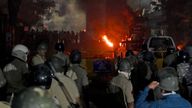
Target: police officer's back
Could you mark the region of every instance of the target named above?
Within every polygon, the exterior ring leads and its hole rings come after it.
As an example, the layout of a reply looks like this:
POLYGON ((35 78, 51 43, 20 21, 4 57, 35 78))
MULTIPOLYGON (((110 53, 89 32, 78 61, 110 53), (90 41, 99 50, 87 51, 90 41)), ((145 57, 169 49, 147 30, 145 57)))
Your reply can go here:
POLYGON ((120 62, 118 70, 118 75, 114 77, 111 81, 111 84, 116 86, 122 89, 123 93, 123 94, 125 98, 124 102, 125 102, 128 108, 133 108, 134 106, 134 100, 133 96, 132 92, 133 94, 133 89, 132 84, 130 79, 131 71, 131 66, 128 60, 126 59, 122 59, 120 62))
POLYGON ((60 63, 61 63, 64 70, 64 72, 66 72, 70 64, 70 63, 68 55, 64 54, 65 48, 64 43, 60 42, 58 43, 56 43, 55 48, 56 52, 57 50, 56 55, 55 53, 52 57, 52 59, 60 59, 60 63))
POLYGON ((64 74, 65 69, 64 68, 62 62, 63 64, 63 60, 62 60, 58 58, 52 58, 46 62, 52 71, 53 78, 51 86, 49 92, 50 90, 50 92, 60 104, 62 108, 70 107, 74 105, 75 106, 81 105, 80 100, 80 95, 77 87, 75 82, 73 80, 66 76, 64 74))
POLYGON ((87 95, 89 102, 94 104, 90 104, 90 107, 94 105, 98 108, 125 108, 126 106, 124 102, 124 97, 123 92, 121 88, 110 83, 111 79, 112 75, 113 77, 113 73, 112 66, 113 66, 109 61, 101 59, 94 61, 94 71, 96 75, 92 80, 89 86, 87 95))
POLYGON ((29 50, 25 45, 19 44, 15 46, 12 50, 12 56, 14 57, 13 61, 12 61, 5 66, 3 70, 4 72, 5 77, 7 81, 7 91, 9 97, 12 93, 15 93, 25 88, 25 74, 26 76, 29 72, 28 69, 27 58, 29 51, 29 50))
POLYGON ((73 79, 76 83, 79 90, 80 94, 82 94, 84 87, 88 86, 88 84, 89 84, 86 70, 82 67, 80 66, 81 60, 81 52, 78 50, 73 50, 70 55, 70 58, 71 66, 69 70, 66 74, 68 76, 73 79))

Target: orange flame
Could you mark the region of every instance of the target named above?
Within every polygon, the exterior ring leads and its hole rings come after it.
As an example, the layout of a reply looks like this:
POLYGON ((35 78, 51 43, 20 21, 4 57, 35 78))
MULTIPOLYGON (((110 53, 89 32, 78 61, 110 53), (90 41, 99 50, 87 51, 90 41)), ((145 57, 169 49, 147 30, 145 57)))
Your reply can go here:
POLYGON ((129 36, 128 41, 131 41, 133 39, 130 37, 129 36))
POLYGON ((108 39, 106 35, 105 34, 102 38, 106 43, 109 47, 113 47, 113 43, 108 39))
POLYGON ((182 50, 184 48, 184 44, 179 44, 178 46, 177 44, 177 49, 180 50, 182 50))

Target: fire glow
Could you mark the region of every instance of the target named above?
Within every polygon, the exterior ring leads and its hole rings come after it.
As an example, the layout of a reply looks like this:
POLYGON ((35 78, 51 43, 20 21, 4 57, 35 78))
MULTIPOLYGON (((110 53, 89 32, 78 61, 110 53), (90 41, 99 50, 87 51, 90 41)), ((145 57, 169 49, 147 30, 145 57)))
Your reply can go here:
POLYGON ((113 47, 113 43, 110 41, 106 35, 105 34, 102 38, 106 43, 109 47, 113 47))

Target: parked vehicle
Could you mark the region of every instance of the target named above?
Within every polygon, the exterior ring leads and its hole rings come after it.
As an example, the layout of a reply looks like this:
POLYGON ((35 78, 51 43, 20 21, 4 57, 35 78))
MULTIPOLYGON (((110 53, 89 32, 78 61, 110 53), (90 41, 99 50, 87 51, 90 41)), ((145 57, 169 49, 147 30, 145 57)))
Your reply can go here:
POLYGON ((155 52, 166 52, 167 50, 167 48, 174 48, 176 51, 176 46, 174 41, 172 37, 170 36, 153 36, 149 37, 149 38, 146 42, 147 47, 148 51, 150 51, 154 53, 155 52))

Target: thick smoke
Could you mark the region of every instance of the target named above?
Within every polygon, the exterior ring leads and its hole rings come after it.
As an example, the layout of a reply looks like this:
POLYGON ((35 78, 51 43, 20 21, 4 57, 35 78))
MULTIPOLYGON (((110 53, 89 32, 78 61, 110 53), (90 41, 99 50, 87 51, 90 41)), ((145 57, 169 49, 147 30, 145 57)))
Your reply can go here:
POLYGON ((62 31, 60 30, 67 31, 73 31, 78 32, 85 29, 86 23, 86 16, 84 11, 80 9, 78 4, 76 0, 54 0, 55 3, 55 7, 50 8, 47 10, 47 14, 42 17, 42 23, 46 26, 48 30, 55 30, 62 31))
POLYGON ((145 8, 146 9, 150 8, 150 2, 153 0, 127 0, 127 4, 133 11, 137 11, 136 10, 145 8))

